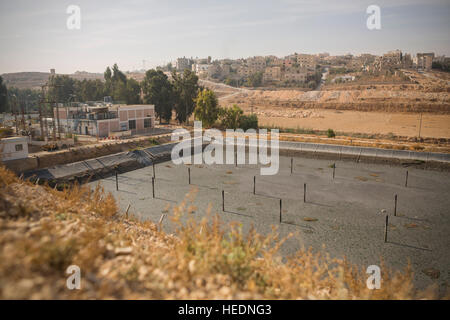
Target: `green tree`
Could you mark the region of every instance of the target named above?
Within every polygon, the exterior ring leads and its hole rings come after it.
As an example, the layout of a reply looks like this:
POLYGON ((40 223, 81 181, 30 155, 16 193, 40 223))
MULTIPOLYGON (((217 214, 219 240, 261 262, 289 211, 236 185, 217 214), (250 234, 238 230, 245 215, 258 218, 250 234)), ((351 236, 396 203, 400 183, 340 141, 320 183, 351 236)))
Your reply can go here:
POLYGON ((12 105, 17 102, 17 108, 20 108, 22 104, 27 111, 38 110, 38 104, 40 100, 40 91, 31 89, 20 89, 13 87, 7 89, 8 106, 7 108, 10 112, 12 109, 12 105))
POLYGON ((155 105, 155 111, 156 115, 161 121, 162 119, 168 122, 171 119, 174 100, 174 96, 173 87, 168 78, 161 70, 155 71, 157 70, 152 69, 147 71, 144 79, 142 83, 142 87, 144 95, 144 102, 155 105))
POLYGON ((243 114, 243 110, 240 108, 235 104, 232 107, 228 108, 221 108, 219 113, 219 117, 221 121, 222 126, 227 129, 236 129, 238 128, 240 123, 240 119, 243 114))
POLYGON ((103 100, 104 95, 105 85, 100 79, 88 80, 85 79, 81 81, 76 81, 75 86, 75 93, 77 101, 98 101, 103 100))
POLYGON ((243 129, 245 131, 249 129, 258 129, 258 120, 256 115, 254 114, 250 114, 252 115, 242 115, 239 120, 239 128, 243 129))
POLYGON ((119 82, 113 82, 113 88, 112 97, 115 102, 124 103, 126 103, 127 91, 127 87, 125 82, 117 81, 119 82))
POLYGON ((8 101, 8 91, 6 86, 7 85, 3 83, 3 79, 0 75, 0 113, 6 112, 7 111, 8 101))
POLYGON ((108 66, 105 71, 104 74, 105 83, 104 90, 104 96, 111 96, 112 94, 113 89, 112 88, 112 72, 109 66, 108 66))
POLYGON ((195 100, 197 96, 199 88, 198 81, 198 77, 192 71, 188 70, 184 70, 182 75, 177 74, 174 70, 172 73, 174 92, 175 103, 174 104, 176 114, 176 118, 179 123, 185 122, 193 112, 195 107, 195 100))
POLYGON ((336 135, 333 129, 329 129, 328 128, 327 133, 328 138, 334 138, 336 135))
POLYGON ((112 77, 113 82, 115 83, 119 82, 126 83, 127 81, 126 75, 121 71, 120 71, 118 66, 116 63, 113 65, 112 72, 113 72, 112 77))
POLYGON ((211 127, 215 122, 218 118, 219 110, 218 105, 218 101, 215 94, 212 90, 206 89, 202 89, 204 90, 199 91, 196 101, 196 105, 194 113, 196 119, 202 121, 204 127, 211 127))
POLYGON ((68 101, 70 96, 75 93, 75 86, 76 80, 75 80, 67 75, 58 75, 54 76, 51 76, 48 81, 49 89, 49 95, 48 97, 50 101, 60 103, 64 103, 68 101))
POLYGON ((125 99, 127 104, 139 104, 140 102, 140 94, 141 88, 139 82, 134 79, 131 78, 127 80, 126 85, 126 97, 125 99))
POLYGON ((112 96, 113 100, 123 102, 129 104, 136 104, 140 103, 140 85, 136 80, 132 79, 127 79, 126 75, 120 70, 117 64, 113 64, 112 71, 108 66, 104 74, 105 81, 104 90, 104 96, 112 96))
POLYGON ((263 73, 261 72, 257 72, 250 75, 247 80, 247 86, 252 87, 258 87, 262 85, 263 73))

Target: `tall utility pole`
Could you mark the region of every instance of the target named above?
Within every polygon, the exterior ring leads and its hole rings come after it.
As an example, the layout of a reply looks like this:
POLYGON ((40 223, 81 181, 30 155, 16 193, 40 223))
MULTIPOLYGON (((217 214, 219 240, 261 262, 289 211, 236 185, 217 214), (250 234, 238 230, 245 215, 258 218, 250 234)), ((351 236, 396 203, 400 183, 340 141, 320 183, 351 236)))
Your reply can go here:
POLYGON ((421 136, 421 132, 422 120, 422 112, 420 113, 420 117, 419 132, 419 140, 421 136))
POLYGON ((41 139, 43 142, 44 138, 44 129, 42 117, 42 105, 44 101, 44 86, 42 86, 41 89, 42 89, 41 98, 38 104, 39 110, 39 121, 40 125, 41 139))
MULTIPOLYGON (((52 133, 52 138, 55 142, 56 140, 56 134, 57 126, 55 120, 55 118, 54 105, 58 103, 52 99, 49 99, 49 87, 60 87, 53 84, 53 81, 51 84, 47 84, 43 86, 42 85, 43 91, 43 101, 46 105, 48 103, 50 106, 50 110, 51 114, 50 115, 52 119, 52 124, 53 128, 52 133), (46 91, 44 91, 44 87, 48 87, 46 91)), ((45 124, 47 135, 48 137, 48 123, 46 118, 45 124)), ((59 118, 59 114, 57 114, 58 119, 59 118)), ((58 127, 59 125, 59 120, 58 122, 58 127)), ((48 113, 47 116, 49 116, 48 113)))
POLYGON ((17 111, 17 96, 14 94, 11 96, 14 97, 14 102, 12 110, 13 116, 14 114, 15 127, 16 131, 16 135, 18 135, 19 131, 18 130, 17 111))
MULTIPOLYGON (((22 128, 25 132, 26 131, 25 116, 24 104, 22 102, 21 104, 21 112, 22 118, 21 120, 22 128)), ((26 100, 25 98, 25 102, 26 104, 26 100)))
POLYGON ((60 123, 59 108, 59 104, 60 103, 56 102, 56 109, 57 117, 56 115, 57 120, 58 134, 58 138, 61 139, 61 127, 60 123))
MULTIPOLYGON (((61 139, 61 128, 60 121, 59 106, 59 102, 55 100, 57 99, 52 99, 56 106, 56 116, 57 124, 58 138, 61 139)), ((61 85, 55 85, 54 83, 54 79, 52 76, 51 81, 51 86, 54 88, 59 88, 63 86, 61 85)), ((54 113, 54 109, 52 109, 53 117, 53 123, 55 126, 55 122, 54 120, 55 116, 54 113)), ((56 137, 56 133, 54 133, 54 137, 56 137)), ((54 130, 56 129, 54 126, 54 130)), ((56 140, 56 139, 57 138, 53 139, 56 140)), ((54 98, 56 97, 51 97, 54 98)))
MULTIPOLYGON (((56 140, 56 130, 58 130, 58 135, 60 139, 61 137, 61 130, 59 118, 59 111, 58 100, 57 102, 54 96, 55 94, 53 89, 52 95, 50 98, 49 95, 50 89, 48 89, 46 102, 50 104, 51 110, 52 124, 53 128, 52 137, 55 142, 56 140), (54 107, 56 104, 56 117, 58 121, 57 125, 55 121, 55 116, 54 107)), ((55 85, 53 75, 44 87, 50 87, 55 88, 62 87, 62 85, 55 85)))
POLYGON ((69 127, 68 119, 69 117, 69 113, 72 103, 70 103, 75 101, 76 94, 70 94, 69 97, 68 101, 68 105, 66 107, 66 126, 69 131, 70 129, 70 135, 71 133, 72 135, 74 127, 73 129, 71 126, 69 127))

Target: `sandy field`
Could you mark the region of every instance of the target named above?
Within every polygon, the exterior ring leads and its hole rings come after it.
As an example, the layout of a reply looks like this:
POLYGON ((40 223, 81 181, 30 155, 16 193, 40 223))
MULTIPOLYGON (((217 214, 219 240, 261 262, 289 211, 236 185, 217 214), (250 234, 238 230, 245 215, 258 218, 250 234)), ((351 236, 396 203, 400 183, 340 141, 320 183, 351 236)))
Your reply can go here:
MULTIPOLYGON (((418 136, 420 121, 420 115, 411 113, 394 113, 372 112, 348 111, 327 110, 316 109, 314 110, 303 110, 307 114, 304 116, 299 113, 294 118, 283 116, 270 116, 264 115, 264 111, 256 111, 259 120, 259 124, 264 126, 268 125, 283 128, 298 128, 321 130, 326 130, 330 128, 338 132, 352 133, 383 134, 393 133, 394 135, 411 137, 418 136)), ((444 138, 450 138, 450 115, 423 114, 422 121, 421 137, 444 138)), ((283 112, 289 112, 284 109, 283 112)))

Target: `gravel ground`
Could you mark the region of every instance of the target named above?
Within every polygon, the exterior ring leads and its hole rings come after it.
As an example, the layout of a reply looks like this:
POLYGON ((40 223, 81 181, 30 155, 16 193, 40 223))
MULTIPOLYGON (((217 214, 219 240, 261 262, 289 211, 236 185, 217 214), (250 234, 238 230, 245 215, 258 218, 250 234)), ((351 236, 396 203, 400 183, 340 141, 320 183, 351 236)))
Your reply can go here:
MULTIPOLYGON (((171 207, 179 203, 192 188, 198 188, 193 216, 203 218, 210 204, 213 213, 218 213, 225 224, 234 221, 241 223, 244 231, 253 225, 259 233, 265 234, 271 231, 272 226, 277 226, 281 236, 295 234, 280 248, 283 255, 292 254, 302 247, 326 251, 333 257, 344 258, 364 268, 372 264, 379 265, 382 259, 387 266, 400 270, 410 262, 414 272, 415 285, 420 289, 431 285, 438 285, 441 293, 448 289, 450 277, 450 236, 450 173, 385 165, 337 161, 334 180, 331 166, 334 161, 294 157, 293 175, 290 168, 291 158, 280 156, 280 170, 276 176, 261 176, 257 165, 191 165, 191 185, 188 184, 188 166, 164 162, 156 165, 155 199, 152 198, 152 179, 153 171, 151 166, 119 175, 119 191, 116 191, 115 176, 90 183, 94 185, 100 182, 106 190, 112 192, 124 212, 130 203, 130 212, 142 218, 158 222, 162 213, 172 215, 171 207), (384 242, 385 216, 389 215, 388 242, 384 242), (394 216, 394 194, 398 195, 397 215, 394 216), (222 211, 222 189, 225 193, 225 211, 222 211), (306 204, 303 201, 304 183, 307 184, 306 204), (253 194, 253 179, 256 175, 256 195, 253 194), (280 225, 280 199, 282 199, 282 222, 280 225), (408 170, 408 186, 405 187, 406 170, 408 170)), ((172 222, 166 217, 163 223, 165 232, 174 232, 172 222)))

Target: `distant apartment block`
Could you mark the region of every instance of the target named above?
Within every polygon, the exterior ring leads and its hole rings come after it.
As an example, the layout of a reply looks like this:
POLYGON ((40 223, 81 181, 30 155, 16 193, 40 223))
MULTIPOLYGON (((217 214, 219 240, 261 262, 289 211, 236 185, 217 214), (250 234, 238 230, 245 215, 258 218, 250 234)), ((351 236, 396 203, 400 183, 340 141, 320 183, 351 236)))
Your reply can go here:
POLYGON ((291 59, 284 59, 282 64, 285 69, 287 69, 292 68, 295 63, 296 62, 291 59))
POLYGON ((250 70, 249 68, 244 66, 240 66, 237 71, 237 74, 241 77, 246 77, 250 75, 250 70))
POLYGON ((393 50, 395 51, 390 51, 386 53, 381 56, 376 58, 373 64, 373 68, 368 68, 368 70, 372 70, 381 71, 396 69, 403 68, 408 68, 412 67, 412 62, 411 55, 407 54, 403 54, 400 50, 393 50))
POLYGON ((313 69, 313 71, 316 67, 316 58, 314 55, 302 54, 298 54, 296 60, 297 64, 301 67, 305 67, 309 69, 313 69))
POLYGON ((205 76, 208 74, 208 70, 210 66, 209 64, 200 64, 194 63, 192 66, 192 71, 196 73, 199 77, 205 76))
POLYGON ((191 59, 183 57, 184 58, 178 58, 176 61, 176 67, 177 71, 182 72, 186 69, 191 70, 191 65, 192 67, 193 62, 191 59))
POLYGON ((428 71, 432 69, 432 63, 435 56, 435 54, 433 53, 417 53, 417 60, 416 65, 417 63, 417 68, 422 69, 428 71))
POLYGON ((287 72, 284 75, 284 80, 290 81, 301 82, 306 82, 307 78, 307 74, 305 73, 287 72))
POLYGON ((153 105, 114 105, 112 106, 93 106, 71 107, 62 107, 54 109, 54 115, 56 119, 56 125, 60 126, 62 131, 66 132, 82 134, 103 137, 107 137, 116 133, 126 133, 126 135, 130 135, 142 133, 148 133, 154 126, 155 114, 153 105))
POLYGON ((267 58, 258 56, 258 57, 247 58, 247 65, 248 67, 252 72, 263 71, 266 66, 266 59, 267 58))
POLYGON ((276 67, 267 67, 263 75, 263 81, 266 82, 280 81, 281 79, 281 68, 278 66, 274 66, 276 67))

